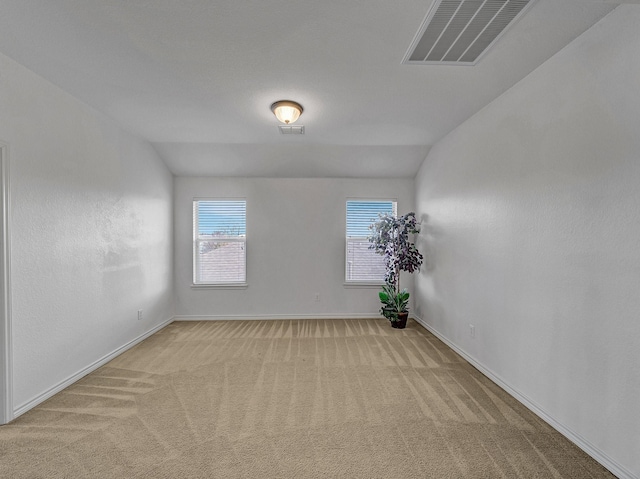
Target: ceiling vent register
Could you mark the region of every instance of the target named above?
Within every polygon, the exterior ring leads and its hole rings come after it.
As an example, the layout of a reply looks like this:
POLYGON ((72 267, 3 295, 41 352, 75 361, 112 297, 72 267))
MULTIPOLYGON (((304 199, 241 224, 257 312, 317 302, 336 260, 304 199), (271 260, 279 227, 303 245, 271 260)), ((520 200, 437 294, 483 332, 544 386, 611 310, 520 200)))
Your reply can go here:
POLYGON ((286 135, 304 135, 305 131, 305 127, 302 125, 278 125, 281 134, 286 135))
POLYGON ((494 45, 507 28, 520 18, 535 0, 435 0, 403 60, 403 64, 420 64, 431 65, 435 64, 474 65, 490 47, 494 45))

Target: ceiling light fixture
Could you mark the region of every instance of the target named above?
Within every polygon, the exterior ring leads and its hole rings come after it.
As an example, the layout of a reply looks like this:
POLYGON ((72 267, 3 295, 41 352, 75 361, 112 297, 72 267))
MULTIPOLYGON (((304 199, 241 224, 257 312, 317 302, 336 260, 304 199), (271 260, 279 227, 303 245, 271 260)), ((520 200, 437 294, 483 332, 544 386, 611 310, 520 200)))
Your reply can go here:
POLYGON ((288 100, 283 100, 275 102, 270 106, 272 111, 279 121, 288 125, 294 123, 299 117, 303 111, 303 107, 296 102, 288 100))

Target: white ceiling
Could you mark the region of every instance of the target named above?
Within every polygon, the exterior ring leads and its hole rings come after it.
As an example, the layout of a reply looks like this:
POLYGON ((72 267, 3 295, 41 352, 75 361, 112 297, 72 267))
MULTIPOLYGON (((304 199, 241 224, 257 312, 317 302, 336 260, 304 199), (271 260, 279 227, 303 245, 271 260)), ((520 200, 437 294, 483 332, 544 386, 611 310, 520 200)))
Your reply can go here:
POLYGON ((150 141, 175 175, 290 177, 413 177, 433 144, 525 76, 621 3, 639 3, 610 0, 538 0, 476 66, 421 66, 400 64, 430 7, 429 0, 0 0, 0 51, 116 120, 126 129, 150 141), (305 136, 281 135, 269 106, 280 98, 299 101, 306 109, 297 124, 305 124, 305 136))

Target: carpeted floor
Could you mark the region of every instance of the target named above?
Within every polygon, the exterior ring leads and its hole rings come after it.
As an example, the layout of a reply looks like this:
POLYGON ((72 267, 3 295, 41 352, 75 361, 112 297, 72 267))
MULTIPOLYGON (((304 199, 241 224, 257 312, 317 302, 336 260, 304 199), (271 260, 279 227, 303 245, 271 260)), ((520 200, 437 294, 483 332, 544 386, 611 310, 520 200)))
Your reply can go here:
POLYGON ((178 322, 171 325, 11 423, 0 428, 0 477, 13 478, 501 478, 608 478, 615 477, 512 398, 412 320, 406 330, 395 330, 383 320, 339 320, 178 322))

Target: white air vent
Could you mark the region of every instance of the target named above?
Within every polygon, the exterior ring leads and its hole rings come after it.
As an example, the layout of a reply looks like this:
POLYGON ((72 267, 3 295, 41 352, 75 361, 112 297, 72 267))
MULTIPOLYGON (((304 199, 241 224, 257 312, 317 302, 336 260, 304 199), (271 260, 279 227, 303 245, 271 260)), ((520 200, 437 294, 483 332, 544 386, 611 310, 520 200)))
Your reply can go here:
POLYGON ((474 65, 487 50, 494 44, 507 28, 519 18, 535 0, 435 0, 403 60, 404 64, 445 64, 474 65))
POLYGON ((281 134, 288 135, 292 134, 293 135, 303 135, 305 132, 305 127, 302 125, 278 125, 281 134))

